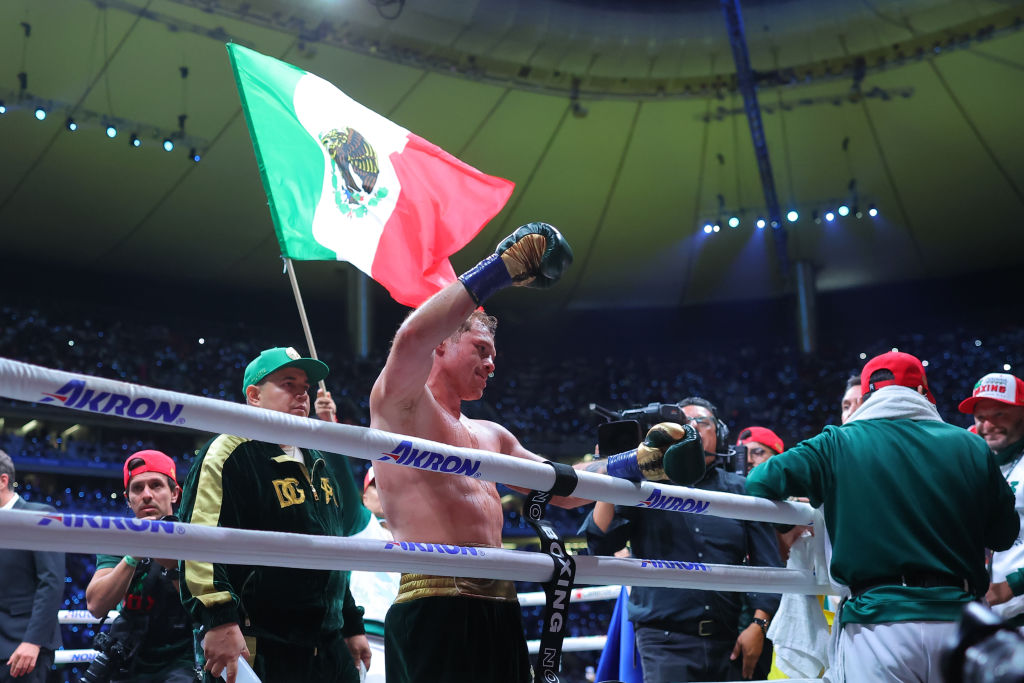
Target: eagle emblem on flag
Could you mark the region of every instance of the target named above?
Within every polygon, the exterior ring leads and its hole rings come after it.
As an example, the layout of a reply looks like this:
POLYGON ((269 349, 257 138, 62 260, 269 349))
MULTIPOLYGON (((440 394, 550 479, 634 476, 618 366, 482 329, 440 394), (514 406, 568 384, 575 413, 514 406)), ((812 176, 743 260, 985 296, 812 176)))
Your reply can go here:
POLYGON ((371 144, 357 131, 347 126, 344 130, 334 129, 320 135, 318 139, 332 161, 332 183, 338 208, 345 214, 351 213, 357 217, 361 217, 367 213, 369 207, 375 206, 388 192, 386 188, 380 187, 374 192, 379 174, 379 168, 377 155, 371 144))

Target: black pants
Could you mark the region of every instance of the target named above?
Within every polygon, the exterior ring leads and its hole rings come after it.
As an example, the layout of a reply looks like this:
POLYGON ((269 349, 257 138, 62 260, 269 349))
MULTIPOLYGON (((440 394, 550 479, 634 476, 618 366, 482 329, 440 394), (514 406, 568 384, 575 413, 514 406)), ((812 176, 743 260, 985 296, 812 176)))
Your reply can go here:
POLYGON ((532 679, 522 620, 522 610, 518 602, 505 602, 460 596, 456 597, 428 597, 392 605, 386 616, 385 637, 386 676, 388 683, 524 683, 532 679))
MULTIPOLYGON (((341 633, 323 633, 317 643, 288 643, 267 639, 257 638, 255 652, 250 646, 250 652, 254 657, 253 670, 263 683, 359 683, 359 675, 341 633)), ((219 678, 215 680, 207 670, 205 677, 206 683, 222 683, 219 678)))
POLYGON ((11 677, 9 667, 6 663, 6 658, 0 661, 0 683, 45 683, 51 670, 54 659, 54 651, 44 648, 40 648, 35 667, 31 673, 15 678, 11 677))
POLYGON ((731 661, 729 658, 736 642, 736 635, 720 634, 709 636, 687 635, 650 627, 637 626, 635 630, 637 643, 641 658, 645 683, 688 683, 692 681, 720 681, 741 680, 742 659, 731 661))

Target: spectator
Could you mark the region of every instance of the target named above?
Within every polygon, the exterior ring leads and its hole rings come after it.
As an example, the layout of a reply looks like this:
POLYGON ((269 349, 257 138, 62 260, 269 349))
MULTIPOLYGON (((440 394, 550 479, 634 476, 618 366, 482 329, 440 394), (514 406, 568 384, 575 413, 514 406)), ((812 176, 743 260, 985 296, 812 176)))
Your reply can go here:
MULTIPOLYGON (((1024 381, 1014 375, 1002 373, 990 373, 981 378, 975 385, 972 396, 959 403, 959 411, 973 415, 976 433, 984 439, 993 453, 1002 475, 1012 489, 1017 513, 1024 526, 1024 466, 1020 463, 1024 455, 1024 381)), ((992 580, 985 599, 1000 616, 1014 626, 1024 626, 1024 543, 1020 536, 1010 549, 992 554, 992 580)))
POLYGON ((771 457, 780 453, 784 450, 784 444, 781 438, 770 429, 758 426, 752 426, 741 431, 737 442, 737 446, 746 446, 747 450, 746 465, 746 473, 749 473, 752 468, 766 461, 771 457))
POLYGON ((860 377, 856 375, 851 375, 847 381, 845 390, 841 402, 841 424, 845 424, 861 404, 862 398, 862 394, 860 377))
POLYGON ((832 546, 831 575, 849 588, 852 596, 837 613, 839 632, 832 660, 838 678, 851 681, 940 680, 939 658, 965 603, 983 596, 989 580, 984 565, 985 546, 1004 551, 1016 540, 1020 522, 1013 509, 1013 496, 984 444, 966 431, 944 423, 939 417, 923 366, 916 356, 892 351, 869 360, 861 373, 864 404, 843 427, 832 427, 754 469, 748 478, 749 493, 777 500, 790 496, 807 496, 814 507, 822 506, 832 546))
MULTIPOLYGON (((57 619, 65 574, 65 558, 64 553, 6 549, 0 555, 0 660, 4 663, 0 671, 0 683, 15 681, 19 683, 44 683, 53 662, 55 650, 61 647, 62 641, 57 619)), ((15 470, 13 462, 6 452, 0 450, 0 509, 57 512, 52 506, 24 501, 14 490, 15 470)))

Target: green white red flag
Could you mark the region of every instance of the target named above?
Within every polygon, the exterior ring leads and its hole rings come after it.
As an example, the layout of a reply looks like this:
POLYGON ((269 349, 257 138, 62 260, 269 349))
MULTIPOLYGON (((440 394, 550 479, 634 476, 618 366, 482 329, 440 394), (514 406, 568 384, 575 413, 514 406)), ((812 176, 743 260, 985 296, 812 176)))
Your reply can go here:
POLYGON ((296 260, 343 260, 351 263, 385 287, 396 301, 414 307, 456 278, 448 258, 470 241, 504 207, 514 188, 513 182, 481 173, 445 151, 356 102, 323 78, 236 44, 227 46, 282 254, 296 260))

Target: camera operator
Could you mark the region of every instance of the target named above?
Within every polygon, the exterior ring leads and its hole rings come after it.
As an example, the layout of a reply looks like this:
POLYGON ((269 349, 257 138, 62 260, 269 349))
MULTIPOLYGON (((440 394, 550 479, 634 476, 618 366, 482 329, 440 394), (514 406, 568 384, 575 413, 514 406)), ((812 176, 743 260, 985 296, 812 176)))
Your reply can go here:
MULTIPOLYGON (((177 560, 122 557, 99 554, 96 563, 97 569, 86 590, 87 607, 94 616, 103 617, 121 602, 121 616, 115 626, 123 639, 131 641, 131 646, 121 642, 131 658, 110 672, 111 680, 138 683, 185 683, 197 680, 192 630, 189 618, 181 603, 178 591, 177 560), (133 656, 130 651, 137 645, 133 656)), ((124 494, 136 518, 158 520, 172 514, 173 505, 179 501, 181 490, 177 483, 175 462, 161 451, 143 450, 128 456, 123 468, 124 494)))
MULTIPOLYGON (((646 683, 699 680, 736 680, 751 677, 762 650, 769 620, 779 606, 779 595, 746 593, 749 606, 754 609, 754 618, 741 624, 741 593, 635 586, 629 596, 628 615, 634 625, 646 683)), ((765 523, 622 506, 598 501, 582 527, 592 554, 611 555, 631 541, 634 556, 650 559, 741 565, 749 555, 751 565, 781 567, 773 528, 765 523)), ((744 477, 723 467, 728 446, 728 433, 713 404, 703 398, 691 397, 679 402, 684 420, 696 429, 704 446, 706 471, 692 487, 699 489, 745 494, 744 477)))

